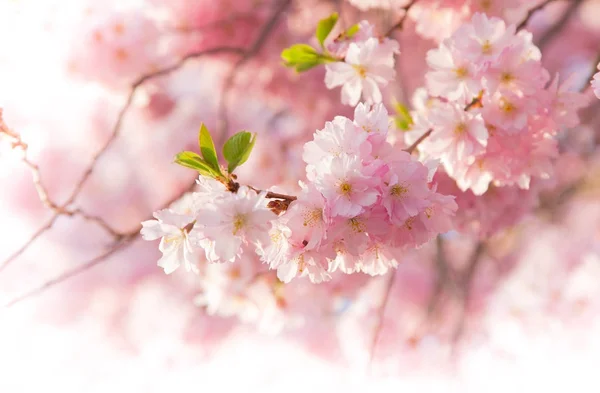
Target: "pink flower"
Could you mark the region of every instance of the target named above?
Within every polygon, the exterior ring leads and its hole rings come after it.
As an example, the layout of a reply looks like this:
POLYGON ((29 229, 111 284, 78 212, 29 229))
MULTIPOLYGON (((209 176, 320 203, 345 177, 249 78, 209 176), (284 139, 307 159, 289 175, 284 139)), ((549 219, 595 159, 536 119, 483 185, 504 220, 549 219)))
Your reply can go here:
POLYGON ((331 211, 331 216, 337 216, 352 217, 358 215, 363 212, 365 208, 375 203, 379 194, 375 187, 378 185, 373 167, 366 167, 358 157, 343 154, 338 157, 332 157, 328 160, 320 164, 317 168, 317 176, 315 180, 315 186, 324 196, 331 211))
POLYGON ((537 104, 536 101, 528 97, 521 96, 509 90, 501 90, 490 96, 484 96, 482 114, 485 120, 499 129, 509 133, 517 133, 521 131, 526 127, 529 116, 535 113, 537 104))
POLYGON ((390 124, 390 119, 387 111, 384 105, 380 103, 375 105, 371 108, 367 105, 361 103, 355 108, 354 117, 354 124, 368 134, 368 142, 370 143, 372 156, 379 156, 382 152, 379 150, 385 149, 386 141, 390 124))
POLYGON ((500 87, 507 89, 526 95, 530 95, 535 93, 544 87, 549 78, 548 72, 544 69, 539 61, 535 60, 523 60, 522 55, 522 44, 518 44, 503 50, 495 61, 491 62, 489 67, 485 72, 485 81, 484 85, 490 95, 500 87))
POLYGON ((354 42, 350 44, 343 62, 334 62, 326 65, 325 85, 331 89, 342 85, 341 99, 344 104, 356 106, 362 97, 366 103, 379 103, 383 100, 380 86, 384 86, 395 77, 394 62, 394 54, 399 53, 397 41, 387 39, 381 43, 378 39, 373 37, 363 42, 354 42))
POLYGON ((481 91, 481 81, 479 75, 480 71, 476 64, 467 58, 461 55, 458 51, 449 49, 446 45, 441 44, 439 48, 430 50, 427 54, 427 63, 433 70, 428 72, 426 75, 427 88, 432 96, 437 96, 444 97, 450 100, 458 100, 462 98, 465 101, 469 101, 481 91))
POLYGON ((307 176, 309 180, 313 180, 315 176, 316 166, 323 160, 332 156, 337 157, 343 154, 365 157, 369 155, 371 151, 371 145, 366 142, 368 135, 355 125, 350 119, 343 117, 337 117, 331 122, 326 122, 324 130, 318 130, 314 135, 313 141, 307 142, 304 146, 303 159, 307 164, 307 176))
POLYGON ((511 44, 514 36, 515 27, 511 25, 507 28, 504 21, 496 17, 488 18, 485 14, 477 13, 472 16, 471 23, 462 26, 454 33, 451 39, 452 44, 465 56, 471 60, 481 64, 486 61, 495 61, 504 49, 511 44))
POLYGON ((168 209, 164 209, 156 212, 153 214, 156 220, 150 220, 142 222, 141 236, 145 240, 154 240, 161 238, 159 249, 163 254, 162 258, 158 261, 158 266, 162 267, 167 275, 172 273, 183 263, 187 271, 198 273, 198 269, 196 266, 196 257, 192 239, 196 236, 191 232, 195 229, 189 228, 195 220, 194 215, 183 214, 179 214, 172 210, 168 209))
POLYGON ((245 247, 252 247, 252 251, 267 243, 267 233, 271 226, 270 221, 277 217, 266 207, 265 194, 259 194, 243 185, 236 193, 232 193, 199 211, 197 218, 202 227, 204 237, 210 241, 210 250, 207 250, 207 257, 214 262, 235 261, 243 252, 245 247))
POLYGON ((423 209, 429 205, 429 201, 426 198, 429 193, 427 184, 428 170, 422 163, 413 160, 409 154, 405 152, 399 153, 396 161, 390 164, 389 172, 386 174, 385 181, 382 192, 382 203, 394 224, 401 225, 408 217, 415 216, 423 209))
POLYGON ((321 243, 327 236, 328 223, 329 223, 329 213, 326 209, 325 199, 317 189, 311 184, 307 186, 301 183, 303 189, 297 200, 292 203, 282 218, 295 237, 301 238, 301 242, 306 242, 306 249, 318 248, 321 243))
MULTIPOLYGON (((575 85, 576 81, 575 74, 565 80, 559 85, 559 77, 557 74, 547 90, 548 106, 548 114, 559 127, 576 127, 580 122, 578 114, 578 110, 588 105, 588 101, 584 94, 576 91, 575 85)), ((600 81, 600 73, 595 76, 600 81)))
POLYGON ((278 264, 271 264, 271 269, 277 269, 277 276, 281 281, 286 283, 290 282, 293 278, 298 277, 308 276, 312 283, 320 283, 324 281, 329 281, 331 277, 328 272, 329 268, 329 259, 335 259, 335 253, 330 245, 325 247, 321 247, 318 251, 313 249, 307 249, 301 244, 290 242, 290 251, 287 258, 278 264))
POLYGON ((386 244, 376 241, 372 241, 361 256, 361 263, 359 268, 361 272, 374 276, 386 274, 390 268, 395 268, 398 266, 398 262, 397 258, 399 253, 399 250, 386 244))
POLYGON ((484 152, 487 144, 488 133, 481 115, 465 111, 459 106, 455 104, 444 104, 433 110, 430 116, 433 127, 433 132, 427 140, 423 149, 433 156, 441 158, 445 165, 452 165, 457 162, 462 161, 472 162, 474 156, 484 152))

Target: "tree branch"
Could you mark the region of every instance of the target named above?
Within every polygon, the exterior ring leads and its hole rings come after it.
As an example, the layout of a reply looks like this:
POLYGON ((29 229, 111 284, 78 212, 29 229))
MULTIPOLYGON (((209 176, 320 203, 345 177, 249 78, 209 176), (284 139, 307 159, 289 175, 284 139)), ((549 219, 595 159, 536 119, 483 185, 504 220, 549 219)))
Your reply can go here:
POLYGON ((393 270, 389 272, 389 276, 385 284, 384 295, 381 303, 378 310, 377 321, 376 327, 374 332, 370 350, 370 355, 369 360, 368 367, 371 368, 375 357, 377 345, 378 343, 383 329, 385 313, 389 300, 392 288, 394 284, 397 271, 393 270))
POLYGON ((409 11, 412 7, 418 0, 411 0, 407 5, 403 7, 404 13, 400 20, 387 31, 384 36, 387 37, 391 36, 396 30, 402 30, 405 22, 408 16, 409 11))
POLYGON ((532 17, 536 12, 541 10, 547 6, 547 5, 556 0, 545 0, 536 6, 530 9, 529 10, 525 18, 517 25, 516 30, 519 31, 526 27, 526 26, 532 17))

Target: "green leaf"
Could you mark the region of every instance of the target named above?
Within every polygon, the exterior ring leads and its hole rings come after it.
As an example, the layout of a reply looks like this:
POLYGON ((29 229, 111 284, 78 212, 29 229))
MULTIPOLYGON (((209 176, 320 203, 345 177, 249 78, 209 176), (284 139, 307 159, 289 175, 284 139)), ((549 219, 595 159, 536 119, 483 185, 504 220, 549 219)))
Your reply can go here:
POLYGON ((231 174, 239 166, 246 162, 250 155, 256 140, 256 135, 246 131, 241 131, 230 138, 226 141, 223 147, 223 155, 228 162, 228 172, 231 174))
POLYGON ((298 72, 302 72, 324 63, 342 60, 338 59, 326 54, 318 53, 314 48, 309 45, 303 44, 296 44, 283 50, 281 56, 287 67, 293 67, 298 72))
POLYGON ((221 176, 220 172, 216 172, 211 166, 196 153, 187 151, 185 151, 176 155, 175 159, 175 163, 191 169, 197 170, 201 175, 209 177, 216 178, 221 176))
POLYGON ((210 167, 220 174, 221 172, 213 140, 206 126, 202 122, 199 134, 199 144, 201 153, 204 160, 210 167))
POLYGON ((360 28, 359 24, 354 24, 356 25, 353 25, 349 28, 343 33, 346 38, 352 38, 360 29, 360 28))
POLYGON ((334 13, 327 18, 320 20, 317 26, 315 35, 319 42, 322 48, 324 48, 324 42, 334 27, 338 20, 338 13, 334 13))
POLYGON ((408 108, 403 104, 399 102, 395 101, 393 104, 395 110, 397 114, 395 117, 395 123, 398 128, 405 131, 410 129, 414 122, 408 108))

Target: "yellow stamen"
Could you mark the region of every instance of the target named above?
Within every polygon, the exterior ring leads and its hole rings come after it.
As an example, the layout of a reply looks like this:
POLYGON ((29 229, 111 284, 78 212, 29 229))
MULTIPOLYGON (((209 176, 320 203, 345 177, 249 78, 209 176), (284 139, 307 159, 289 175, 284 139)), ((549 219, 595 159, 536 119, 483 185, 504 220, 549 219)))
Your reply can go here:
POLYGON ((346 182, 344 182, 340 185, 339 189, 341 194, 346 196, 349 195, 352 191, 352 185, 346 182))
POLYGON ((353 65, 354 68, 360 77, 364 79, 365 77, 366 79, 367 70, 364 66, 358 65, 353 65))
POLYGON ((232 235, 237 235, 239 231, 243 229, 243 228, 246 224, 246 216, 242 214, 237 214, 234 218, 233 229, 232 233, 234 234, 232 235))
POLYGON ((322 212, 323 214, 322 209, 315 209, 311 210, 305 210, 303 214, 304 221, 302 225, 307 226, 313 227, 322 221, 322 216, 323 218, 322 212))
POLYGON ((454 71, 457 77, 462 79, 468 76, 468 71, 466 67, 460 67, 454 70, 454 71))
POLYGON ((514 80, 514 76, 509 72, 503 72, 501 75, 500 79, 502 83, 509 83, 514 80))
POLYGON ((467 128, 467 127, 465 123, 460 123, 455 127, 454 132, 454 134, 458 136, 462 135, 466 132, 467 128))
POLYGON ((482 53, 487 55, 492 53, 492 51, 493 47, 489 40, 486 40, 482 45, 482 49, 481 47, 482 53))
POLYGON ((358 233, 362 233, 366 231, 366 228, 364 224, 356 217, 349 219, 349 225, 353 232, 358 233))
POLYGON ((406 187, 402 185, 393 185, 390 191, 390 195, 397 197, 401 197, 405 195, 409 191, 408 187, 406 187))

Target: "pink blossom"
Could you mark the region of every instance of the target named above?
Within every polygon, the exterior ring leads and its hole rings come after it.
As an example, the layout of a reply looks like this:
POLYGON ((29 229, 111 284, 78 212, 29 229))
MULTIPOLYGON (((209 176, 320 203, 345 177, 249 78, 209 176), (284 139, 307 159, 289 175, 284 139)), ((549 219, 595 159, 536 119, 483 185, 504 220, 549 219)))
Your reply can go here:
POLYGON ((313 140, 308 142, 304 145, 303 160, 308 164, 307 169, 307 175, 310 180, 314 179, 315 175, 316 167, 320 162, 332 156, 338 157, 343 154, 350 155, 357 155, 360 157, 367 157, 371 151, 371 145, 366 142, 368 134, 356 126, 350 119, 343 117, 337 117, 331 122, 326 122, 324 130, 318 130, 314 135, 313 140))
POLYGON ((548 100, 551 101, 547 104, 548 108, 548 114, 558 127, 574 127, 579 124, 578 110, 586 106, 589 103, 584 94, 577 92, 575 86, 575 74, 567 78, 559 84, 559 77, 557 74, 554 79, 546 91, 548 100))
POLYGON ((426 142, 425 148, 428 153, 435 157, 441 157, 442 161, 446 165, 452 165, 457 162, 461 161, 472 162, 475 156, 484 152, 487 144, 488 133, 483 120, 480 114, 475 114, 463 110, 463 108, 455 104, 444 104, 433 110, 430 117, 434 130, 426 142))
POLYGON ((333 157, 322 163, 317 168, 317 176, 315 180, 315 186, 324 196, 331 211, 331 216, 336 216, 353 217, 363 212, 365 208, 375 203, 380 193, 376 190, 377 180, 373 175, 375 171, 370 167, 365 167, 358 157, 343 154, 338 157, 333 157))
POLYGON ((527 95, 533 94, 544 87, 549 78, 548 72, 544 69, 539 61, 535 60, 523 60, 522 55, 521 45, 514 45, 503 50, 495 61, 491 62, 485 73, 485 81, 484 85, 488 92, 492 93, 500 87, 504 89, 509 89, 515 92, 527 95))
POLYGON ((270 225, 270 221, 276 217, 266 206, 264 194, 258 194, 249 188, 242 186, 237 193, 229 193, 222 199, 217 201, 212 205, 200 210, 197 217, 198 221, 202 226, 202 230, 205 238, 212 242, 211 249, 217 259, 212 262, 234 262, 243 252, 244 248, 249 247, 254 250, 267 242, 266 238, 270 225))
POLYGON ((462 26, 454 33, 451 39, 452 44, 465 56, 471 60, 480 63, 487 61, 495 61, 506 47, 511 44, 515 30, 514 25, 507 28, 504 21, 496 17, 488 18, 485 14, 477 13, 472 16, 471 23, 462 26))
POLYGON ((376 38, 370 38, 363 42, 351 42, 343 62, 334 62, 326 65, 325 85, 331 89, 342 85, 341 99, 344 104, 356 106, 362 97, 366 103, 379 103, 383 100, 380 88, 388 84, 395 76, 394 63, 394 55, 399 52, 397 41, 387 39, 382 43, 376 38))
POLYGON ((528 121, 528 117, 536 112, 536 102, 528 97, 521 96, 509 90, 501 90, 490 96, 485 96, 483 102, 484 107, 482 114, 485 120, 499 129, 508 133, 517 133, 523 130, 526 126, 528 121))
POLYGON ((153 214, 156 220, 150 220, 142 222, 141 234, 144 240, 155 240, 160 238, 159 250, 163 253, 163 257, 158 261, 158 266, 163 268, 166 274, 172 273, 183 263, 187 271, 198 273, 196 262, 197 257, 192 240, 195 238, 195 228, 187 228, 194 223, 195 219, 194 215, 180 214, 168 209, 158 211, 153 214))
POLYGON ((427 54, 427 63, 432 70, 426 74, 427 87, 431 95, 436 96, 444 97, 450 100, 458 100, 462 98, 466 101, 469 101, 478 94, 482 87, 479 75, 480 70, 474 62, 463 56, 458 51, 449 49, 446 45, 442 43, 439 48, 430 50, 427 54))
POLYGON ((389 215, 393 223, 400 225, 409 217, 416 215, 429 204, 426 198, 429 192, 427 185, 428 170, 424 165, 417 161, 413 161, 408 153, 401 152, 398 156, 396 161, 391 163, 382 192, 382 203, 389 215))

